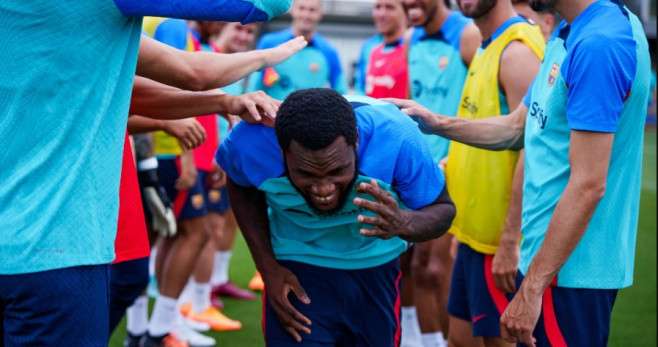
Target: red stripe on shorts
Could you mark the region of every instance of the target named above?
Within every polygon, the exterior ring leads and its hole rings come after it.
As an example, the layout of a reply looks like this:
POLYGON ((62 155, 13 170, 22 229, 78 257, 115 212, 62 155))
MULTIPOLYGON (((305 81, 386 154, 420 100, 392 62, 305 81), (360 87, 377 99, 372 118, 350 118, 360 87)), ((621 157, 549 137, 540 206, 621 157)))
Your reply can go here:
POLYGON ((484 272, 486 284, 490 295, 500 314, 502 315, 506 308, 509 303, 505 294, 496 287, 492 272, 492 265, 493 255, 485 254, 484 257, 484 272))
POLYGON ((549 342, 554 347, 566 347, 567 345, 561 332, 559 328, 556 316, 553 302, 552 291, 552 286, 550 286, 543 292, 543 298, 542 302, 545 328, 549 342))
MULTIPOLYGON (((183 190, 185 191, 178 191, 178 192, 173 203, 173 211, 174 213, 176 218, 178 219, 182 210, 185 205, 188 195, 188 190, 183 190)), ((179 176, 180 176, 181 172, 180 159, 178 156, 175 160, 175 162, 179 176)))
POLYGON ((397 294, 395 302, 395 315, 397 325, 394 340, 394 346, 400 346, 401 334, 400 314, 401 308, 401 304, 400 283, 402 275, 401 269, 395 282, 396 294, 397 294))

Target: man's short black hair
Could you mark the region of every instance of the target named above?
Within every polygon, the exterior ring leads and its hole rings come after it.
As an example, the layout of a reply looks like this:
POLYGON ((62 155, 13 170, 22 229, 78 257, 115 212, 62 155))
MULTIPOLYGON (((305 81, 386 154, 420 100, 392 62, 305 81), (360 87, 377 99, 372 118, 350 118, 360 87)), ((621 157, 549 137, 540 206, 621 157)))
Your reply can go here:
POLYGON ((352 107, 348 101, 336 91, 326 88, 314 88, 296 91, 290 94, 279 107, 275 123, 275 130, 279 145, 284 152, 288 152, 291 141, 294 140, 307 149, 316 150, 326 148, 342 135, 345 139, 348 145, 355 145, 357 141, 357 134, 356 117, 352 107))

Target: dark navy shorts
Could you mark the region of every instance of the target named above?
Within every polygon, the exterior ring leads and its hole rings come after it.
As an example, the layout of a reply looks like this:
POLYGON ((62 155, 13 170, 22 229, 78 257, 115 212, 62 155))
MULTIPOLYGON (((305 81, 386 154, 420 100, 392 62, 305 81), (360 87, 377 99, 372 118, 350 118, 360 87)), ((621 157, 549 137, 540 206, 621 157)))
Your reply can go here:
POLYGON ((28 274, 8 275, 0 275, 0 339, 0 346, 107 346, 109 339, 109 300, 110 265, 105 265, 71 267, 28 274))
POLYGON ((500 318, 513 295, 504 293, 495 286, 491 270, 493 255, 485 254, 475 251, 466 244, 460 243, 457 255, 454 263, 449 296, 448 311, 452 316, 472 322, 473 336, 500 337, 500 318))
POLYGON ((179 158, 174 159, 158 159, 158 173, 161 184, 165 189, 170 199, 173 203, 173 207, 174 213, 177 219, 188 219, 203 216, 207 214, 207 210, 203 182, 201 179, 201 170, 197 174, 197 179, 193 187, 185 191, 180 191, 175 188, 175 183, 180 174, 180 169, 179 158))
POLYGON ((370 346, 375 347, 398 346, 400 339, 400 282, 401 272, 398 258, 377 267, 355 270, 344 270, 321 267, 292 261, 279 261, 280 264, 293 272, 311 300, 310 304, 306 305, 301 303, 291 291, 289 298, 291 304, 301 313, 312 321, 310 336, 300 332, 302 343, 297 343, 281 326, 268 300, 264 295, 264 308, 263 329, 267 346, 370 346))
MULTIPOLYGON (((611 314, 618 290, 611 289, 565 288, 551 285, 545 291, 542 298, 542 311, 533 334, 537 341, 536 346, 606 346, 609 334, 611 314)), ((523 280, 523 275, 518 271, 517 276, 517 289, 523 280)))
POLYGON ((209 172, 201 170, 197 171, 202 182, 204 182, 205 199, 207 210, 223 214, 227 211, 230 207, 228 199, 227 190, 225 186, 220 188, 210 188, 207 183, 209 172))

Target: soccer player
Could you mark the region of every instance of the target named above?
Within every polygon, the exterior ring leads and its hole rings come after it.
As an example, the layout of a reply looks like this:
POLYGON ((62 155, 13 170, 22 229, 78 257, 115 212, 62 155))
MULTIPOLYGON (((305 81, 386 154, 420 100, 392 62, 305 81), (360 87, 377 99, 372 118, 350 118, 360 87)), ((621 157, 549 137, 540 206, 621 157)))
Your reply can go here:
MULTIPOLYGON (((254 294, 238 287, 230 281, 228 272, 229 264, 232 254, 231 250, 237 233, 237 223, 229 203, 225 183, 225 176, 217 164, 215 173, 211 188, 208 195, 209 202, 217 204, 219 213, 209 213, 213 230, 212 236, 214 243, 213 253, 214 262, 211 283, 213 287, 212 294, 212 301, 214 305, 221 305, 220 296, 246 300, 251 300, 255 298, 254 294)), ((236 23, 225 23, 216 39, 215 43, 220 52, 228 53, 245 52, 253 47, 256 32, 259 24, 253 23, 246 24, 236 23)), ((224 92, 234 95, 244 94, 246 79, 244 79, 222 88, 224 92)), ((225 117, 218 117, 219 134, 221 139, 226 137, 230 128, 230 123, 225 117)))
MULTIPOLYGON (((402 0, 409 23, 415 27, 408 41, 408 54, 410 93, 410 98, 436 112, 448 115, 456 115, 467 68, 481 42, 481 37, 478 29, 470 20, 457 11, 450 11, 449 1, 437 0, 402 0)), ((448 299, 449 285, 453 260, 449 251, 452 237, 449 233, 446 237, 415 245, 413 249, 413 263, 414 297, 424 346, 442 346, 446 344, 449 322, 446 308, 448 299)), ((425 136, 436 163, 442 162, 447 154, 449 141, 439 136, 425 136)))
POLYGON ((443 183, 443 175, 432 159, 425 142, 413 123, 408 122, 393 105, 362 97, 349 102, 334 90, 322 88, 293 92, 280 106, 274 129, 239 123, 222 143, 215 157, 226 173, 230 200, 238 222, 265 283, 264 332, 267 345, 281 346, 314 345, 350 345, 390 346, 399 343, 399 255, 407 249, 409 242, 422 241, 443 235, 454 215, 454 208, 443 183))
MULTIPOLYGON (((510 150, 493 152, 454 142, 449 147, 446 169, 446 181, 455 203, 458 213, 449 232, 460 242, 452 274, 448 308, 450 316, 450 345, 469 346, 474 345, 497 346, 508 345, 500 336, 499 319, 507 304, 506 292, 513 292, 519 252, 522 168, 515 174, 519 152, 510 150), (510 269, 508 276, 498 273, 510 269)), ((457 114, 458 118, 477 119, 507 113, 518 106, 537 73, 545 44, 539 28, 515 13, 510 0, 479 0, 466 2, 457 0, 462 13, 473 20, 485 40, 470 64, 457 114)))
POLYGON ((406 18, 404 10, 398 0, 377 0, 374 5, 373 18, 377 30, 382 36, 384 42, 376 46, 371 51, 365 77, 365 95, 376 98, 389 97, 405 98, 408 94, 408 75, 406 53, 406 49, 402 42, 406 27, 406 18))
POLYGON ((300 35, 304 37, 309 44, 300 52, 284 62, 275 66, 265 69, 250 76, 248 91, 262 90, 270 96, 278 100, 282 100, 293 91, 301 89, 317 87, 330 87, 341 93, 348 91, 340 63, 338 52, 322 35, 317 32, 317 26, 323 16, 322 7, 322 0, 294 0, 290 10, 292 21, 290 28, 277 32, 263 35, 257 44, 256 49, 263 49, 273 47, 300 35))
POLYGON ((548 43, 540 69, 522 103, 507 116, 473 120, 438 116, 409 101, 395 101, 407 113, 420 117, 424 129, 461 142, 494 150, 525 147, 521 250, 516 294, 501 317, 501 336, 510 341, 532 346, 567 345, 606 345, 610 327, 610 316, 618 289, 632 285, 635 245, 639 206, 644 115, 649 85, 650 61, 647 42, 640 20, 618 1, 559 0, 555 1, 532 1, 533 10, 552 7, 566 20, 556 28, 548 43))
POLYGON ((1 160, 0 218, 4 236, 1 247, 0 278, 1 326, 4 343, 11 345, 106 345, 109 337, 109 264, 115 257, 113 242, 116 235, 121 161, 130 96, 141 32, 141 16, 147 14, 244 21, 265 20, 287 9, 285 1, 258 6, 245 1, 241 11, 226 11, 228 5, 216 0, 202 12, 198 6, 171 6, 171 2, 89 1, 71 3, 29 2, 9 0, 0 5, 0 20, 2 24, 2 46, 16 48, 0 52, 1 115, 0 134, 7 142, 1 160), (78 23, 74 31, 69 26, 78 23))
POLYGON ((537 11, 533 10, 530 6, 529 0, 513 0, 512 3, 515 11, 520 15, 524 17, 529 21, 539 26, 541 30, 542 34, 546 41, 548 41, 556 25, 555 14, 553 9, 541 9, 537 11))

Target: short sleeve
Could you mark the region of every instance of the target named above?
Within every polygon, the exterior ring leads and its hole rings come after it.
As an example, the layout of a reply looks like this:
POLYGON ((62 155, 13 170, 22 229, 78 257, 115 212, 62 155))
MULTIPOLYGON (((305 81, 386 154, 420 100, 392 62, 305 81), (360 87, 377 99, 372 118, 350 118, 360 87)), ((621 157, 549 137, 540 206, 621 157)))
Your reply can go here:
POLYGON ((188 27, 184 20, 176 19, 168 19, 159 24, 154 34, 154 39, 175 48, 182 50, 186 48, 188 37, 188 27))
POLYGON ((405 140, 399 153, 396 161, 395 178, 395 188, 404 204, 413 209, 418 209, 429 205, 435 201, 443 190, 445 186, 445 177, 443 172, 434 161, 428 147, 421 134, 416 127, 415 131, 418 135, 405 140))
POLYGON ((285 13, 290 7, 292 0, 199 0, 192 1, 186 0, 114 0, 115 5, 122 15, 129 17, 136 16, 151 16, 197 20, 204 20, 238 22, 246 23, 269 20, 278 15, 285 13))
POLYGON ((267 179, 280 176, 284 172, 283 161, 273 128, 255 124, 251 124, 241 121, 229 132, 227 137, 222 141, 215 155, 215 159, 218 164, 235 183, 241 186, 251 186, 258 187, 267 179))
POLYGON ((624 103, 630 92, 633 79, 635 74, 637 58, 635 50, 635 42, 632 37, 629 25, 629 34, 616 36, 592 34, 577 42, 567 55, 563 67, 563 76, 568 88, 568 99, 566 107, 566 116, 570 129, 603 132, 615 132, 624 103))

